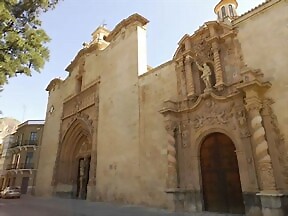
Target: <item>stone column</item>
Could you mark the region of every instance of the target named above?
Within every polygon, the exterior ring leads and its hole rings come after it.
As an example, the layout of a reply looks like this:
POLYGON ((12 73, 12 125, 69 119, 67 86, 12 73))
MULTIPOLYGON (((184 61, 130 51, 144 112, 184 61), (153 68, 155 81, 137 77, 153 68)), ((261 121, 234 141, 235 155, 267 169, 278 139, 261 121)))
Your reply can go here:
POLYGON ((254 97, 252 98, 246 98, 246 108, 249 114, 251 121, 252 135, 253 143, 253 147, 255 154, 255 158, 258 175, 259 179, 258 178, 261 193, 273 193, 277 192, 275 179, 273 171, 272 162, 271 158, 269 154, 268 144, 266 138, 265 130, 262 124, 263 120, 260 111, 262 108, 262 104, 259 98, 254 97))
POLYGON ((167 160, 168 164, 167 177, 166 183, 167 189, 173 189, 177 188, 178 184, 177 179, 177 168, 176 149, 176 140, 175 135, 176 127, 176 123, 172 121, 168 120, 169 121, 166 121, 167 141, 167 160))
POLYGON ((215 88, 220 91, 223 90, 224 85, 223 78, 223 71, 222 69, 220 56, 219 51, 220 50, 219 47, 218 43, 215 41, 213 41, 212 44, 212 48, 214 59, 214 64, 215 68, 214 69, 216 81, 215 88))
POLYGON ((175 68, 177 75, 177 83, 178 95, 182 96, 180 97, 182 98, 186 98, 187 96, 186 82, 185 79, 184 68, 183 59, 179 59, 176 63, 176 67, 175 68))
POLYGON ((193 60, 191 56, 187 55, 185 58, 185 68, 186 80, 186 84, 187 96, 189 97, 193 97, 195 94, 195 90, 193 78, 192 69, 192 65, 191 65, 193 60))

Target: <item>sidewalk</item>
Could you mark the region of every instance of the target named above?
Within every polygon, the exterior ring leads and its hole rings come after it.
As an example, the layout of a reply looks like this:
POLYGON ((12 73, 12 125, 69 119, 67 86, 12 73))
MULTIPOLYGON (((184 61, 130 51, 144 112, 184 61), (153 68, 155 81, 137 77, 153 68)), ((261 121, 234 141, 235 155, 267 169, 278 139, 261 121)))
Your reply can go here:
POLYGON ((24 196, 19 199, 8 199, 6 200, 0 199, 0 216, 68 216, 226 216, 225 214, 207 213, 177 213, 171 212, 164 210, 152 208, 140 207, 128 205, 122 205, 106 203, 96 202, 91 202, 83 200, 62 199, 58 198, 43 198, 28 196, 24 196))

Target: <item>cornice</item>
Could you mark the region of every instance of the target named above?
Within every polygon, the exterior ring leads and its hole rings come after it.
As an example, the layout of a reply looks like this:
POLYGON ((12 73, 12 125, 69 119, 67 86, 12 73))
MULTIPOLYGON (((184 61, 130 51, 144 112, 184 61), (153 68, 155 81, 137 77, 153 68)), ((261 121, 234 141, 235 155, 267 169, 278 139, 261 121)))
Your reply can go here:
POLYGON ((233 26, 238 24, 261 12, 261 11, 265 10, 269 8, 277 3, 281 2, 283 0, 266 0, 266 1, 255 7, 238 17, 234 20, 233 19, 232 24, 233 26))
POLYGON ((50 82, 46 88, 45 90, 50 92, 55 86, 62 83, 64 81, 58 78, 54 78, 54 79, 50 81, 50 82))
POLYGON ((65 70, 69 72, 72 72, 75 67, 80 59, 80 58, 86 54, 88 54, 96 50, 100 46, 97 44, 91 44, 90 46, 86 48, 82 48, 77 54, 76 56, 73 60, 67 67, 65 70))
POLYGON ((121 31, 121 29, 126 27, 134 23, 138 23, 143 26, 150 22, 147 19, 140 15, 136 13, 132 15, 125 19, 124 19, 118 24, 116 26, 110 33, 106 38, 107 43, 108 42, 111 42, 121 31))

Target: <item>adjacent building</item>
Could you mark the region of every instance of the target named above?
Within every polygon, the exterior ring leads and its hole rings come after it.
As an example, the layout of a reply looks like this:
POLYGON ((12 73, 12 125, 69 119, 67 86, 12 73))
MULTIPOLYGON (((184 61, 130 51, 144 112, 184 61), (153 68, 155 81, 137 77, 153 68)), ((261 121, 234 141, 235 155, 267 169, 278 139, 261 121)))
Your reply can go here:
POLYGON ((0 145, 3 150, 3 145, 2 147, 3 142, 3 138, 8 135, 15 132, 15 131, 17 127, 20 123, 18 120, 11 118, 6 117, 4 118, 0 118, 0 145))
POLYGON ((35 177, 37 169, 37 164, 39 157, 39 152, 44 124, 44 120, 29 120, 19 125, 15 133, 9 135, 4 138, 5 148, 3 152, 2 150, 3 163, 1 167, 2 169, 0 184, 1 190, 8 186, 17 186, 21 187, 21 194, 33 193, 34 188, 35 184, 35 177))
MULTIPOLYGON (((4 167, 4 163, 6 162, 7 151, 10 140, 12 136, 10 135, 16 131, 17 127, 20 123, 18 120, 12 118, 4 117, 5 118, 0 118, 0 176, 4 176, 5 171, 4 167)), ((4 179, 0 178, 0 191, 2 188, 2 184, 3 180, 4 179)))
POLYGON ((36 194, 43 196, 54 196, 145 205, 172 209, 178 211, 200 212, 205 211, 227 213, 239 213, 254 216, 287 215, 288 167, 287 147, 288 141, 288 113, 285 109, 288 105, 288 77, 287 73, 288 39, 288 2, 284 0, 269 0, 239 17, 236 10, 239 3, 235 0, 221 0, 214 9, 218 19, 206 22, 191 35, 186 34, 179 42, 179 46, 171 60, 155 68, 147 67, 146 38, 146 27, 148 20, 136 13, 122 21, 111 31, 101 26, 92 34, 93 40, 83 48, 67 68, 68 76, 65 80, 55 79, 51 81, 47 88, 49 96, 36 184, 36 194))

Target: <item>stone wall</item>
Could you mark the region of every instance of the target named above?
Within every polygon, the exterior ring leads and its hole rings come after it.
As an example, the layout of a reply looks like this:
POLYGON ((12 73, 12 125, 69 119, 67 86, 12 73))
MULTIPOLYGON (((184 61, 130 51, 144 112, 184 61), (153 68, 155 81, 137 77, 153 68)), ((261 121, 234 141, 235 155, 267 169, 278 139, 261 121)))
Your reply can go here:
POLYGON ((288 113, 286 110, 288 104, 287 100, 288 96, 288 77, 287 73, 288 63, 287 59, 288 53, 288 45, 287 41, 288 35, 288 29, 287 25, 288 19, 288 1, 274 0, 267 3, 263 6, 239 18, 233 23, 234 27, 238 29, 238 34, 237 36, 241 45, 244 61, 247 66, 254 69, 260 69, 263 74, 264 72, 264 78, 272 83, 271 89, 267 92, 267 96, 272 98, 275 102, 272 106, 275 113, 278 119, 280 130, 285 135, 286 145, 288 141, 288 132, 287 128, 288 122, 288 113))
POLYGON ((140 144, 139 148, 140 156, 139 158, 141 174, 139 181, 142 193, 141 198, 143 204, 147 204, 151 206, 158 206, 167 208, 171 204, 167 200, 166 187, 167 169, 167 145, 168 141, 164 123, 164 117, 159 111, 161 110, 163 101, 167 100, 176 95, 177 89, 177 82, 174 62, 170 61, 156 68, 141 76, 139 80, 140 106, 140 144))
POLYGON ((139 170, 139 108, 138 85, 138 42, 139 29, 143 27, 135 25, 130 25, 122 33, 117 35, 107 48, 100 54, 101 64, 101 80, 99 94, 99 118, 98 129, 97 152, 96 196, 98 200, 112 201, 116 201, 124 203, 137 203, 140 194, 138 180, 141 170, 139 170))

